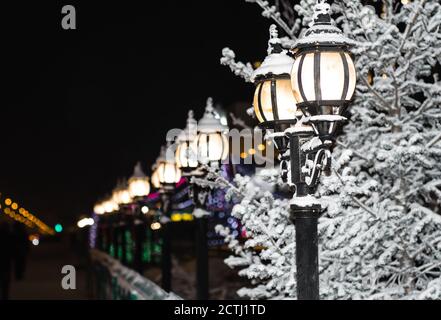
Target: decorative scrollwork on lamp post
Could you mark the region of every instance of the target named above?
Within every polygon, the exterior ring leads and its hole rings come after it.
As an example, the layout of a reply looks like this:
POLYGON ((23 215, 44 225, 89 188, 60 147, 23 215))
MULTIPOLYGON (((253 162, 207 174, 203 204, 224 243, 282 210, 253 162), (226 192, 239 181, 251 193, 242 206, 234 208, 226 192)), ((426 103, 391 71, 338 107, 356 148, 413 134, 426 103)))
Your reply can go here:
POLYGON ((267 138, 272 138, 280 152, 280 172, 282 180, 291 186, 294 194, 290 203, 292 220, 296 229, 297 298, 302 299, 319 299, 318 258, 318 248, 317 225, 321 210, 320 202, 314 195, 322 173, 329 173, 331 164, 331 151, 338 126, 346 120, 343 114, 351 102, 354 94, 356 82, 356 71, 349 49, 354 45, 353 41, 345 37, 339 29, 332 24, 329 4, 324 0, 318 0, 315 6, 312 26, 307 30, 302 38, 298 39, 291 51, 283 48, 272 26, 270 30, 269 54, 261 66, 255 72, 253 76, 256 87, 254 106, 256 114, 261 126, 272 131, 267 133, 267 138), (270 107, 263 108, 264 93, 262 81, 271 81, 270 107), (274 80, 289 78, 291 85, 289 89, 274 86, 274 80), (279 102, 279 96, 290 97, 279 102), (287 111, 280 114, 279 110, 287 111))

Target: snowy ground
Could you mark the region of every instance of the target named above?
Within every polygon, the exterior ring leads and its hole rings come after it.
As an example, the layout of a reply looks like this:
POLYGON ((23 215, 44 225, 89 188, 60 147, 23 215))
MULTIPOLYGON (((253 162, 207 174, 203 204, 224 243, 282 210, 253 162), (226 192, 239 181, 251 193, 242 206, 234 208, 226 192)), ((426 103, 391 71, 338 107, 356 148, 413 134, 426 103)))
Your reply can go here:
POLYGON ((37 247, 32 247, 24 280, 18 281, 13 280, 11 287, 10 298, 13 300, 17 299, 24 300, 56 300, 87 299, 86 280, 86 273, 83 267, 79 263, 78 259, 72 252, 66 242, 43 242, 37 247), (61 270, 64 265, 72 265, 76 267, 77 286, 76 290, 64 290, 61 286, 61 281, 62 277, 61 270))
MULTIPOLYGON (((219 250, 211 249, 209 259, 210 295, 210 299, 216 300, 231 299, 239 299, 236 293, 241 287, 249 285, 245 280, 237 275, 237 270, 230 269, 223 261, 229 253, 219 250)), ((173 256, 172 285, 172 291, 184 299, 196 299, 196 294, 195 288, 196 262, 194 255, 183 255, 178 253, 173 256)), ((144 272, 144 276, 160 285, 161 279, 161 271, 159 267, 150 267, 144 272)))

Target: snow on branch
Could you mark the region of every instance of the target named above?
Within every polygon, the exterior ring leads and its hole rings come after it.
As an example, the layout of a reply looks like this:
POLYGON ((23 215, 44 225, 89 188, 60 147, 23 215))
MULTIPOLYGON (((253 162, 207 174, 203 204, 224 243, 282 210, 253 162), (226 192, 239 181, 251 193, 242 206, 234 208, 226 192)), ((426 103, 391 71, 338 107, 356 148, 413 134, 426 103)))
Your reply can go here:
POLYGON ((231 71, 236 75, 242 77, 247 82, 252 82, 251 80, 254 70, 252 66, 249 62, 245 64, 241 62, 236 62, 235 59, 236 57, 234 51, 228 48, 224 48, 222 51, 222 57, 220 60, 221 64, 230 67, 231 71))

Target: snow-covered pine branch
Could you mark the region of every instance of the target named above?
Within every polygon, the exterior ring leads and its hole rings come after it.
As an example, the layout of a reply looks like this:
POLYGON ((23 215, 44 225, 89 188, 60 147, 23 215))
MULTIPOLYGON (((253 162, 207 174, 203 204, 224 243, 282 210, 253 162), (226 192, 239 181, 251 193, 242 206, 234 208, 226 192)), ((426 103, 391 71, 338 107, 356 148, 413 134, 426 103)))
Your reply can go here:
MULTIPOLYGON (((441 6, 438 0, 415 0, 403 5, 391 0, 384 1, 384 12, 378 14, 372 6, 363 5, 361 0, 336 0, 332 7, 336 23, 346 35, 358 43, 353 50, 359 78, 356 98, 350 109, 351 117, 334 151, 334 174, 323 178, 318 192, 326 209, 319 222, 320 270, 320 283, 321 297, 329 299, 441 299, 441 222, 440 218, 441 170, 441 85, 437 71, 441 63, 441 6)), ((241 250, 246 250, 250 263, 239 274, 252 279, 255 287, 241 290, 241 294, 256 298, 292 298, 295 294, 294 231, 287 217, 289 208, 284 202, 267 193, 258 192, 249 185, 256 178, 237 178, 235 194, 242 192, 244 196, 233 212, 250 228, 250 238, 241 250), (265 234, 264 230, 270 230, 271 221, 277 221, 277 228, 281 233, 265 234), (277 264, 277 256, 271 254, 284 249, 283 263, 277 264), (280 275, 290 269, 288 279, 280 275), (265 250, 257 250, 263 242, 265 250), (283 234, 289 230, 289 238, 283 234)), ((311 20, 314 0, 302 0, 295 8, 300 26, 307 27, 311 20)))
POLYGON ((222 57, 220 60, 221 64, 230 67, 231 71, 237 76, 239 76, 243 78, 247 82, 251 82, 251 78, 254 71, 253 67, 252 66, 249 62, 245 64, 241 62, 236 62, 235 58, 236 58, 234 51, 228 48, 224 48, 222 51, 222 57))

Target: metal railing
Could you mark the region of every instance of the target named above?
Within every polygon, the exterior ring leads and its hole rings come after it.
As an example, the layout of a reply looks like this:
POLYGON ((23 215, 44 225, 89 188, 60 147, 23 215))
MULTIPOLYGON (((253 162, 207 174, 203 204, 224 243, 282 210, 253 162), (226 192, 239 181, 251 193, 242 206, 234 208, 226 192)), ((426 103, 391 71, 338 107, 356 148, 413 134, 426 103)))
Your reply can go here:
POLYGON ((117 260, 105 253, 95 249, 90 249, 91 267, 91 278, 93 290, 93 294, 96 299, 109 300, 180 300, 181 298, 172 292, 168 293, 161 288, 156 284, 150 280, 144 277, 135 271, 124 266, 117 260))

